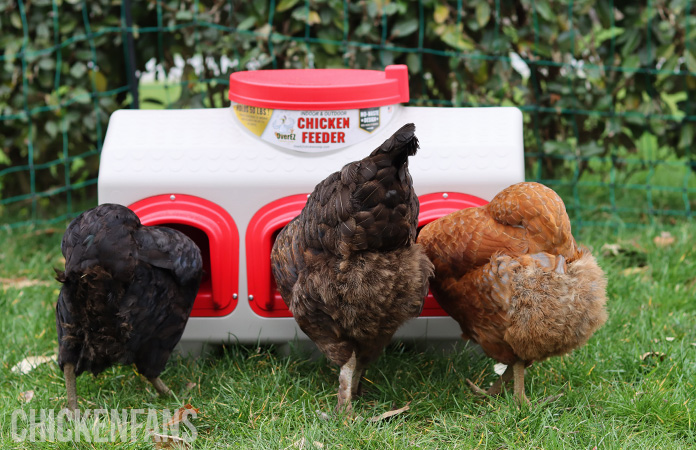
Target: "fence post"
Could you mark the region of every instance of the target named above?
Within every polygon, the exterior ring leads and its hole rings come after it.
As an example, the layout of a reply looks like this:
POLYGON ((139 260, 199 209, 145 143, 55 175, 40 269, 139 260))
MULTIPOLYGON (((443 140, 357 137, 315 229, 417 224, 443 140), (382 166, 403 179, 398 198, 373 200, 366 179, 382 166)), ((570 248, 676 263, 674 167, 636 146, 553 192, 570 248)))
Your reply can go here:
POLYGON ((131 109, 139 109, 138 80, 136 66, 133 30, 132 5, 130 0, 123 0, 124 16, 127 28, 126 37, 126 60, 128 80, 132 99, 131 109))

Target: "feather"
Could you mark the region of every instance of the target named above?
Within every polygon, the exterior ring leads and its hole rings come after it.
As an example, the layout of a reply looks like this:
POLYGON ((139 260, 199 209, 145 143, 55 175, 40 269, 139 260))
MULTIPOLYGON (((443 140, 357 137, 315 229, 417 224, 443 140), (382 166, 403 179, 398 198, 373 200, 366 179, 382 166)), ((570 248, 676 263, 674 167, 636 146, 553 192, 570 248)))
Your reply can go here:
POLYGON ((538 183, 518 183, 500 192, 488 205, 456 211, 423 227, 417 239, 435 265, 436 276, 430 284, 436 299, 446 312, 459 322, 464 336, 479 343, 488 356, 508 365, 522 363, 526 365, 552 356, 566 353, 584 344, 605 321, 606 283, 603 272, 588 252, 580 251, 570 231, 570 222, 561 199, 554 191, 538 183))
POLYGON ((56 308, 56 323, 59 339, 59 363, 62 369, 67 362, 75 366, 77 375, 84 371, 89 371, 96 375, 111 365, 135 363, 139 372, 149 378, 158 376, 182 334, 193 304, 202 274, 202 261, 199 249, 190 239, 178 231, 161 227, 143 227, 134 213, 122 205, 104 204, 83 213, 70 223, 60 246, 66 259, 65 272, 58 271, 58 279, 62 284, 56 308))
MULTIPOLYGON (((414 154, 418 146, 413 124, 407 124, 365 158, 347 165, 318 184, 301 213, 280 232, 273 246, 271 260, 274 278, 281 294, 301 329, 331 361, 342 366, 353 360, 350 370, 359 372, 370 362, 377 358, 400 325, 420 312, 433 268, 422 248, 414 242, 419 201, 413 191, 407 166, 407 156, 414 154), (299 251, 305 256, 301 261, 294 255, 299 251), (318 246, 314 236, 321 242, 318 246)), ((352 394, 339 390, 339 405, 352 394)))

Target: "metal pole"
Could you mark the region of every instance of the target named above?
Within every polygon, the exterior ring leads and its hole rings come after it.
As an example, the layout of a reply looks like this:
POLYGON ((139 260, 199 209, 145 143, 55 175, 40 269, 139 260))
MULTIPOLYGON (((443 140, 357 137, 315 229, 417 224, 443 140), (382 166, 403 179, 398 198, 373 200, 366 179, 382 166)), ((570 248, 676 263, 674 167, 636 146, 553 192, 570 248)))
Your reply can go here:
POLYGON ((136 71, 135 48, 134 43, 133 30, 132 7, 131 0, 123 0, 124 15, 127 29, 126 36, 126 50, 128 78, 132 100, 131 109, 139 109, 138 78, 136 71))

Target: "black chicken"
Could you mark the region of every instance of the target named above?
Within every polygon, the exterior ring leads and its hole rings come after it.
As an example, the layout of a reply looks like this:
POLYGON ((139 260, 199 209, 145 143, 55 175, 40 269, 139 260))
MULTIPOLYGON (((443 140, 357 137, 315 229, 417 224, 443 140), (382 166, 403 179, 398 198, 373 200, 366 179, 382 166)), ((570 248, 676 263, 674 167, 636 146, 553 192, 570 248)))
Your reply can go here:
POLYGON ((357 392, 361 376, 367 364, 376 359, 401 324, 420 313, 434 268, 421 248, 415 241, 418 220, 419 204, 408 169, 408 156, 414 155, 419 147, 414 124, 407 124, 363 160, 348 164, 317 185, 299 216, 292 220, 278 235, 271 254, 273 274, 281 294, 300 327, 329 359, 340 366, 337 411, 352 411, 351 399, 357 392))
POLYGON ((78 409, 75 378, 85 371, 91 371, 95 376, 113 364, 135 364, 139 373, 146 376, 160 394, 169 394, 169 390, 159 377, 173 349, 182 335, 194 302, 202 275, 202 261, 199 247, 184 234, 171 228, 142 226, 138 217, 126 207, 114 204, 104 204, 84 212, 71 222, 64 235, 61 247, 65 260, 65 272, 58 271, 57 280, 63 283, 56 307, 56 321, 59 344, 58 362, 64 373, 67 392, 68 408, 73 411, 78 409))

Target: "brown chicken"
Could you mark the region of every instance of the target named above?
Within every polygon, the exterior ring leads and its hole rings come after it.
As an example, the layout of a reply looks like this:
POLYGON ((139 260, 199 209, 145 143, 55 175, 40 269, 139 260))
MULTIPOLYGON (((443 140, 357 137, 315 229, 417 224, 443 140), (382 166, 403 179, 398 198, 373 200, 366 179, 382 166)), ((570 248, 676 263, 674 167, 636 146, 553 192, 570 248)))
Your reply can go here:
POLYGON ((337 411, 350 412, 352 396, 357 394, 359 383, 366 365, 377 358, 402 323, 420 313, 434 268, 422 248, 415 243, 419 206, 408 169, 408 156, 414 155, 418 148, 414 124, 406 124, 365 159, 348 164, 316 186, 302 212, 279 233, 272 251, 272 269, 279 291, 300 327, 327 357, 340 367, 337 411))
POLYGON ((524 389, 524 369, 533 362, 564 354, 583 345, 605 321, 606 284, 605 275, 587 249, 579 249, 571 233, 571 226, 563 202, 554 191, 540 184, 527 182, 513 185, 502 191, 488 205, 457 211, 427 225, 421 230, 418 239, 435 266, 435 277, 431 282, 432 292, 444 310, 460 323, 463 338, 477 342, 488 356, 508 365, 507 370, 488 391, 482 391, 469 382, 477 393, 499 394, 503 384, 514 377, 514 392, 519 403, 528 402, 524 389))

